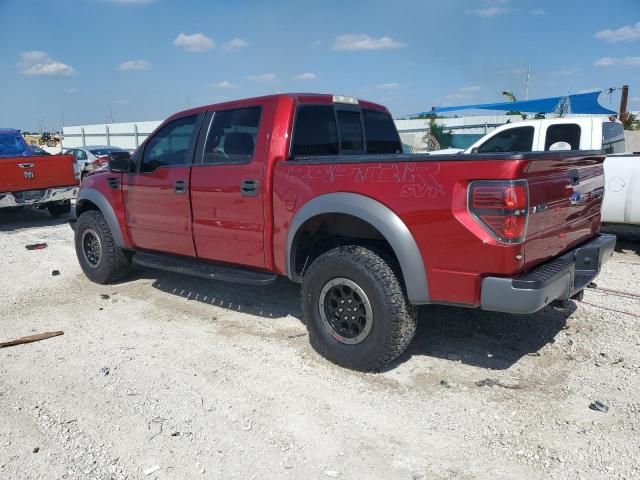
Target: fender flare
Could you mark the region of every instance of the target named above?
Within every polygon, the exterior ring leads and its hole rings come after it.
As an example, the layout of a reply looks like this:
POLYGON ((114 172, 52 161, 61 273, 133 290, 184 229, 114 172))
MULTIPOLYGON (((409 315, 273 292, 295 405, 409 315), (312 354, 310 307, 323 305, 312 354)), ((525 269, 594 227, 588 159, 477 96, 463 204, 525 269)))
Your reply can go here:
POLYGON ((378 230, 391 246, 399 262, 409 300, 412 304, 426 304, 430 302, 427 278, 423 259, 415 239, 406 225, 399 216, 386 206, 372 198, 352 193, 337 192, 319 196, 306 203, 296 214, 289 225, 286 249, 286 265, 288 278, 294 281, 300 281, 296 277, 293 265, 296 245, 294 245, 298 231, 306 221, 321 214, 338 213, 350 215, 365 221, 378 230))
POLYGON ((82 188, 80 191, 76 200, 76 216, 78 211, 82 212, 91 209, 83 209, 82 205, 84 201, 92 203, 96 206, 103 215, 108 225, 115 243, 117 247, 125 248, 125 244, 123 238, 119 222, 118 221, 114 209, 104 195, 94 188, 82 188))

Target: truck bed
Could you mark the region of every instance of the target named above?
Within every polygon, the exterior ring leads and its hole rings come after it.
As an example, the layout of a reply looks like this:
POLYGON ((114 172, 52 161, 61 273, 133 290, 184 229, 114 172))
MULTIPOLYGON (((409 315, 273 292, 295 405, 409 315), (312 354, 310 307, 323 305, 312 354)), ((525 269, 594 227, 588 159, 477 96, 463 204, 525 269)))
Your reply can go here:
MULTIPOLYGON (((350 192, 371 197, 393 210, 407 226, 415 238, 427 270, 430 300, 478 306, 481 279, 485 275, 514 275, 525 272, 546 261, 595 236, 599 229, 603 187, 604 183, 602 164, 605 158, 600 151, 515 153, 432 155, 349 155, 301 158, 278 163, 275 170, 274 191, 275 250, 286 246, 285 229, 278 229, 277 225, 287 225, 300 207, 313 198, 333 192, 350 192), (527 180, 529 188, 528 222, 525 241, 515 244, 505 244, 498 241, 483 229, 469 212, 467 193, 470 182, 484 180, 527 180)), ((285 272, 285 259, 278 265, 285 272)))

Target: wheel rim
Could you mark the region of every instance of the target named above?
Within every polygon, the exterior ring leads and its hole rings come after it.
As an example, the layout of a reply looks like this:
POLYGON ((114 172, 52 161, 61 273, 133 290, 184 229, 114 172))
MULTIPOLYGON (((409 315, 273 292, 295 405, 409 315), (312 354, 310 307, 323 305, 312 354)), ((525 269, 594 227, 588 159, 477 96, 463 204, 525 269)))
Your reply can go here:
POLYGON ((100 238, 96 232, 92 229, 87 229, 83 232, 81 241, 82 245, 82 253, 87 264, 92 268, 97 268, 100 263, 102 251, 100 238))
POLYGON ((320 294, 319 303, 319 309, 323 325, 336 341, 351 345, 364 341, 369 334, 373 324, 373 313, 370 301, 364 291, 354 282, 345 278, 335 278, 325 284, 320 294))

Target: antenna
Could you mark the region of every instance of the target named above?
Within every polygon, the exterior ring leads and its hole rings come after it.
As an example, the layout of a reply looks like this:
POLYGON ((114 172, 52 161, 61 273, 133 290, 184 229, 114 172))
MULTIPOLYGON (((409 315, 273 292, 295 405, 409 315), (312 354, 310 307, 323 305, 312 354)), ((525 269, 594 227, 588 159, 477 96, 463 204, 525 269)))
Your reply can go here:
POLYGON ((530 81, 531 72, 531 68, 529 65, 527 69, 527 74, 525 86, 525 100, 528 100, 529 85, 530 81))

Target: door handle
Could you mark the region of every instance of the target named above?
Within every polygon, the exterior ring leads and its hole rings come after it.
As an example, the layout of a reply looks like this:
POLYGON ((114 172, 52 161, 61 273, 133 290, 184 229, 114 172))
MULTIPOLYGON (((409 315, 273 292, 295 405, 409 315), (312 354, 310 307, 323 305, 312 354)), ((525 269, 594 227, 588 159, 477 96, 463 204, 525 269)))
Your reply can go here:
POLYGON ((244 196, 253 197, 257 196, 258 192, 258 180, 243 180, 241 183, 241 195, 244 196))
POLYGON ((35 163, 18 163, 19 167, 24 169, 33 168, 34 164, 35 163))
POLYGON ((174 183, 174 192, 177 194, 185 194, 187 191, 186 182, 181 180, 179 180, 174 183))

